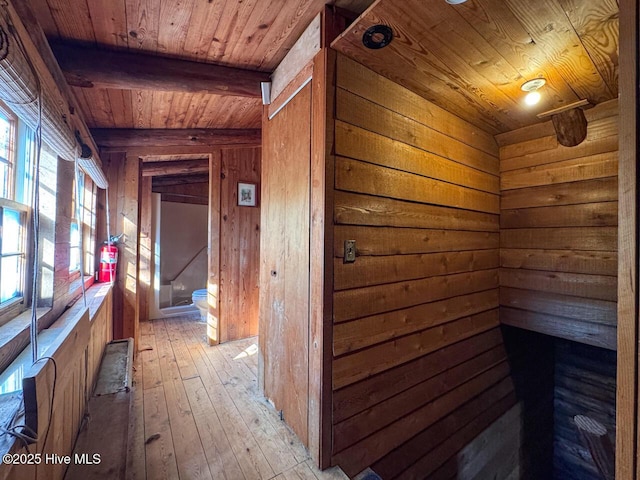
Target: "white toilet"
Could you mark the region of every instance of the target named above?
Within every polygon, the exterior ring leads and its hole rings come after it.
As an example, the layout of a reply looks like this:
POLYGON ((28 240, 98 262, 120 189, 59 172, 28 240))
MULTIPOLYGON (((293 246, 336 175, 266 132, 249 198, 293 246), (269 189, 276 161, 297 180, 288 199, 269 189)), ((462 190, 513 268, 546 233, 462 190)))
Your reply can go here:
POLYGON ((200 318, 201 322, 206 323, 208 314, 208 294, 207 289, 201 289, 195 290, 192 294, 192 300, 193 304, 197 307, 200 313, 200 318))

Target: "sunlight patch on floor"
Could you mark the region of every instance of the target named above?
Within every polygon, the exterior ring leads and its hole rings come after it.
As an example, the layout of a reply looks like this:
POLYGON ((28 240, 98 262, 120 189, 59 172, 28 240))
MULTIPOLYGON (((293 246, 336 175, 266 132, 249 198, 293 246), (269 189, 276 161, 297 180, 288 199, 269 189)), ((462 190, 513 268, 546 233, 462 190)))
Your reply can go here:
POLYGON ((237 360, 249 357, 254 355, 258 353, 258 348, 257 344, 254 343, 248 347, 243 351, 236 356, 235 355, 234 360, 237 360))

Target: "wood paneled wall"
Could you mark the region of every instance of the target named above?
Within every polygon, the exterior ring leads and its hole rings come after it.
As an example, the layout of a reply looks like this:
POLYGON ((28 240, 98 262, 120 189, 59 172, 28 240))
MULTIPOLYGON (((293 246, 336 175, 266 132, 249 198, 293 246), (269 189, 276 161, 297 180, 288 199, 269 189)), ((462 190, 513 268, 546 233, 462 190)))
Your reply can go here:
POLYGON ((553 459, 554 473, 553 477, 559 480, 598 480, 602 478, 596 467, 586 446, 581 439, 573 419, 577 415, 586 415, 600 423, 607 428, 609 437, 615 445, 616 419, 616 352, 558 339, 555 348, 554 433, 554 452, 553 459))
MULTIPOLYGON (((548 479, 552 478, 553 431, 554 347, 555 339, 549 336, 510 327, 503 327, 503 339, 511 371, 510 376, 514 384, 518 403, 492 423, 479 435, 474 438, 468 434, 466 446, 456 455, 452 457, 429 478, 454 478, 458 480, 511 479, 529 480, 548 479)), ((486 423, 488 418, 480 418, 486 423)))
MULTIPOLYGON (((50 327, 51 331, 62 331, 61 336, 71 333, 67 338, 55 338, 51 350, 55 349, 54 357, 58 363, 55 378, 55 395, 38 409, 39 429, 41 441, 29 447, 31 453, 41 453, 44 459, 40 465, 1 465, 0 470, 0 478, 14 480, 60 480, 64 477, 67 466, 62 463, 57 465, 45 464, 44 455, 71 455, 75 444, 76 437, 86 411, 86 405, 95 385, 105 346, 112 338, 112 292, 108 285, 94 286, 88 297, 87 304, 91 320, 89 324, 88 318, 73 330, 69 330, 71 324, 75 325, 85 309, 81 299, 50 327), (50 401, 53 402, 51 420, 49 420, 50 401), (42 443, 46 435, 46 445, 42 443)), ((53 363, 39 362, 28 371, 33 372, 41 368, 49 383, 44 383, 48 387, 53 387, 53 363)), ((26 448, 18 449, 20 444, 16 442, 16 452, 27 453, 26 448)))
MULTIPOLYGON (((109 183, 109 199, 110 231, 111 235, 124 234, 119 244, 117 272, 113 290, 114 328, 113 335, 115 339, 133 337, 138 347, 139 322, 138 297, 139 224, 138 220, 139 208, 139 156, 118 152, 116 153, 106 153, 102 156, 104 169, 109 183)), ((106 237, 106 227, 102 226, 102 230, 106 237)))
POLYGON ((260 189, 261 167, 261 148, 245 148, 221 150, 220 216, 220 311, 223 322, 220 334, 220 342, 223 342, 258 335, 259 299, 260 233, 260 203, 255 207, 237 206, 238 182, 257 184, 258 203, 260 189))
POLYGON ((589 121, 587 139, 575 148, 564 147, 558 144, 550 122, 540 124, 498 136, 500 145, 501 191, 500 248, 500 318, 503 323, 610 349, 616 349, 617 249, 617 198, 618 105, 615 99, 585 112, 589 121))
POLYGON ((335 165, 333 339, 333 461, 352 476, 371 464, 383 478, 422 478, 435 471, 479 433, 515 404, 514 390, 498 320, 499 212, 499 172, 498 149, 493 137, 345 57, 338 54, 335 137, 335 165), (356 240, 356 263, 343 263, 344 240, 356 240))

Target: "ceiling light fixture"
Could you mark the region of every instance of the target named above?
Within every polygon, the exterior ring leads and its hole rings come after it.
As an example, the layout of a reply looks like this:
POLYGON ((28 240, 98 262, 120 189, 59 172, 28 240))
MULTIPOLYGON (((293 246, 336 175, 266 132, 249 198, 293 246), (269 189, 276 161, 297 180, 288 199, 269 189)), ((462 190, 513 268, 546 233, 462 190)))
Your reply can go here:
POLYGON ((464 3, 468 0, 445 0, 447 4, 455 5, 464 3))
POLYGON ((525 97, 525 103, 530 106, 537 104, 541 100, 541 95, 538 89, 545 85, 546 81, 544 78, 536 78, 526 82, 521 86, 521 90, 528 93, 525 97))

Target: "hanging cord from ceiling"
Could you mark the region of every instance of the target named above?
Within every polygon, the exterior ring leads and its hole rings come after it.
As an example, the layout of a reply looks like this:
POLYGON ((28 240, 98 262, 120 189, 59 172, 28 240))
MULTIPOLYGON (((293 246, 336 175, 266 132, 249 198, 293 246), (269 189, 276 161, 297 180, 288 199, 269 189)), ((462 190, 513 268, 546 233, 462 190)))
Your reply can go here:
POLYGON ((41 95, 42 91, 40 87, 40 96, 38 100, 39 117, 37 127, 35 131, 35 153, 33 163, 33 180, 31 213, 33 221, 33 251, 31 303, 31 327, 30 332, 32 359, 34 364, 38 359, 38 326, 37 317, 39 273, 39 247, 40 243, 39 239, 40 223, 40 166, 42 146, 42 126, 41 122, 42 108, 41 95))
MULTIPOLYGON (((43 86, 37 70, 28 54, 26 48, 19 35, 15 34, 15 28, 6 16, 5 20, 8 31, 0 28, 0 59, 4 60, 9 56, 12 45, 15 45, 26 61, 26 67, 31 75, 24 71, 20 77, 25 82, 29 83, 33 88, 31 93, 25 96, 25 91, 21 89, 21 94, 7 102, 14 105, 36 104, 35 133, 35 154, 33 158, 33 177, 31 205, 31 215, 33 222, 33 270, 31 294, 32 299, 30 336, 32 357, 32 363, 36 362, 38 358, 37 325, 37 291, 39 277, 38 273, 39 241, 39 184, 40 162, 42 142, 43 104, 43 86), (21 97, 21 101, 16 101, 17 97, 21 97), (15 41, 10 46, 10 39, 15 41)), ((6 9, 8 5, 1 5, 6 9)))
MULTIPOLYGON (((43 88, 38 72, 26 52, 25 47, 18 35, 13 35, 18 48, 24 55, 27 61, 27 65, 35 80, 37 94, 34 100, 37 104, 37 116, 33 139, 35 146, 35 151, 32 155, 32 180, 31 203, 31 216, 33 223, 33 252, 31 298, 31 317, 30 334, 32 361, 33 365, 44 360, 52 361, 54 369, 54 376, 52 388, 47 429, 43 439, 41 453, 44 451, 51 427, 57 380, 57 365, 54 358, 47 356, 38 357, 38 323, 37 312, 38 302, 39 268, 40 196, 40 164, 42 148, 43 88)), ((21 440, 29 452, 28 443, 38 442, 38 434, 25 425, 15 425, 16 420, 24 413, 24 403, 22 409, 17 410, 9 423, 0 429, 4 432, 21 440)), ((6 47, 8 52, 8 37, 5 37, 6 47)), ((0 6, 6 7, 6 2, 1 2, 0 6)))

